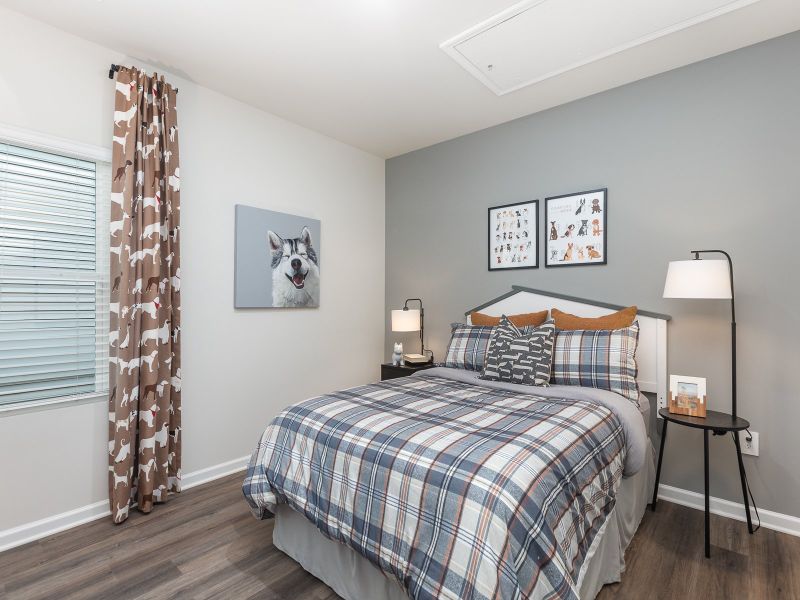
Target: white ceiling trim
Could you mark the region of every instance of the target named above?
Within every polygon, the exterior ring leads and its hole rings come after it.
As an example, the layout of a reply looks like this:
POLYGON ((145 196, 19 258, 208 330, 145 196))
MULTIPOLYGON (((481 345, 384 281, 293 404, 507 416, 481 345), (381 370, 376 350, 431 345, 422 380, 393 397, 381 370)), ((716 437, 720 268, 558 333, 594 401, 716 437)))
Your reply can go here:
POLYGON ((472 27, 440 44, 440 48, 457 63, 497 95, 502 96, 625 51, 718 17, 756 3, 762 0, 734 0, 724 5, 614 47, 581 60, 569 64, 565 67, 550 71, 540 76, 529 79, 509 88, 500 87, 487 75, 484 69, 476 65, 459 50, 459 45, 547 1, 548 0, 522 0, 522 1, 472 27))

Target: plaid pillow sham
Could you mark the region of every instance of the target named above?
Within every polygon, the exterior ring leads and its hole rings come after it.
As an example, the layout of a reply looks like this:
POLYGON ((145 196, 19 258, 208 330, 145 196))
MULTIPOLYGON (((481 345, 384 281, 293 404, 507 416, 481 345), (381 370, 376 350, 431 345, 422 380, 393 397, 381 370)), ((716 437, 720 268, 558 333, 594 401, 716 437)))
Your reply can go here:
POLYGON ((479 371, 483 368, 486 351, 495 326, 473 326, 454 322, 445 360, 440 366, 479 371))
POLYGON ((537 386, 549 386, 555 326, 551 320, 537 327, 518 329, 507 317, 503 316, 493 335, 486 357, 481 379, 537 386))
MULTIPOLYGON (((437 366, 479 371, 483 370, 486 353, 496 326, 477 326, 461 323, 451 323, 452 332, 445 360, 437 366)), ((529 325, 520 329, 523 334, 529 334, 537 328, 529 325)))
POLYGON ((559 385, 573 385, 598 388, 615 392, 634 402, 638 401, 637 367, 635 359, 640 324, 636 321, 629 327, 613 330, 557 330, 553 354, 551 383, 559 385))

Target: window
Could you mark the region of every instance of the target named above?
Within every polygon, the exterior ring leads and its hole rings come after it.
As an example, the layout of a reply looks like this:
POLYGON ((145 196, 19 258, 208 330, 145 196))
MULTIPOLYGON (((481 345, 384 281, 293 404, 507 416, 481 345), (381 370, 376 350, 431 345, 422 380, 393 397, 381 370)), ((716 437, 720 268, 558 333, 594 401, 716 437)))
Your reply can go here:
POLYGON ((108 387, 108 318, 109 302, 108 193, 110 189, 110 165, 0 142, 0 408, 17 405, 104 394, 108 387))

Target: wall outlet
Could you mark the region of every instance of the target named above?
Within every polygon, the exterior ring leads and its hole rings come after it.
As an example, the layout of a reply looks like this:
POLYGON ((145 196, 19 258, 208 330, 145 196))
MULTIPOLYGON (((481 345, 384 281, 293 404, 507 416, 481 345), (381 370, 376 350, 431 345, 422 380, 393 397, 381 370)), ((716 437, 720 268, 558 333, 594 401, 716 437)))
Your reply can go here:
POLYGON ((740 434, 741 453, 755 456, 759 455, 759 432, 752 432, 742 431, 738 433, 740 434))

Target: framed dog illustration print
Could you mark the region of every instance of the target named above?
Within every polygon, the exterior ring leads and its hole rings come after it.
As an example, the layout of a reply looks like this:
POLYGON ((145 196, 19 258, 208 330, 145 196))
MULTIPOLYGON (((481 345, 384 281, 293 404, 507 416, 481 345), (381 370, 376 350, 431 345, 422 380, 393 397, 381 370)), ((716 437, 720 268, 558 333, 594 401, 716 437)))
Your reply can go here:
POLYGON ((546 241, 545 267, 553 267, 607 264, 607 244, 606 240, 607 218, 607 188, 545 198, 545 217, 544 230, 546 241))
POLYGON ((488 271, 533 268, 538 268, 538 200, 524 202, 488 208, 488 271))
POLYGON ((235 205, 235 228, 234 307, 239 308, 259 308, 263 307, 286 308, 315 308, 319 306, 320 296, 320 221, 310 218, 241 205, 235 205))

